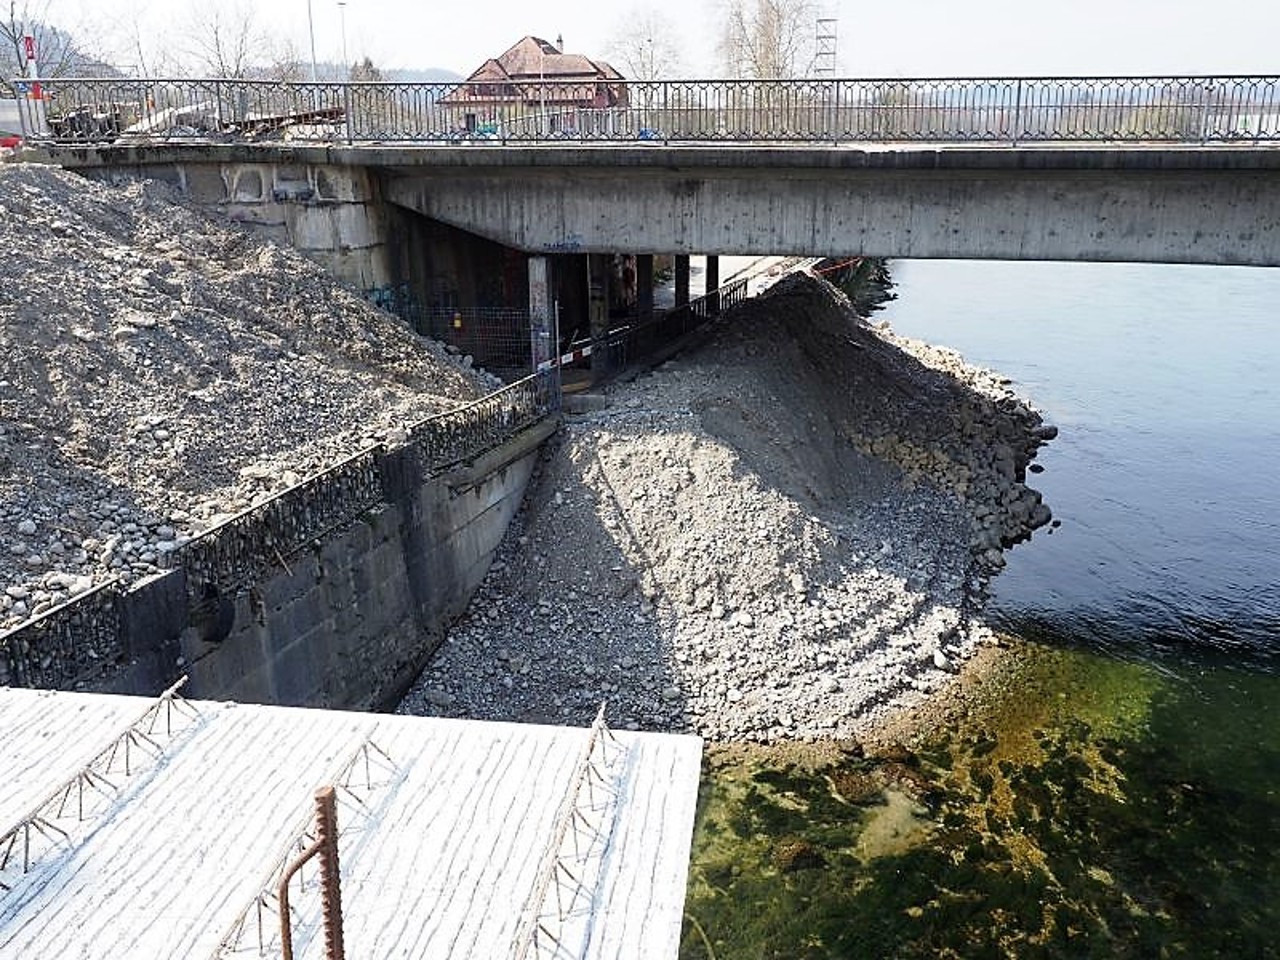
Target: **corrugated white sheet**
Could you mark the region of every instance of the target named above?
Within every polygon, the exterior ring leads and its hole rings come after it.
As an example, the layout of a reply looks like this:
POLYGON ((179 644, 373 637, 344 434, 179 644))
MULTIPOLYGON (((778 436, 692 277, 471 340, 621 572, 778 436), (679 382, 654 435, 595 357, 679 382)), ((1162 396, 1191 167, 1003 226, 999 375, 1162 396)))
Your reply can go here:
POLYGON ((147 701, 123 696, 102 696, 82 697, 64 693, 0 688, 0 832, 10 827, 10 820, 22 817, 58 785, 81 768, 118 733, 146 709, 147 701))
MULTIPOLYGON (((339 791, 340 852, 348 957, 507 958, 586 740, 584 729, 362 714, 198 702, 203 719, 173 740, 161 761, 127 782, 108 812, 72 831, 72 843, 45 858, 7 894, 0 890, 0 959, 213 957, 223 936, 254 898, 312 810, 314 790, 333 777, 367 736, 392 758, 391 767, 372 752, 372 788, 365 789, 363 762, 352 773, 354 796, 339 791)), ((701 754, 697 738, 619 732, 616 737, 627 748, 610 838, 591 876, 591 907, 578 913, 583 958, 676 957, 701 754)), ((75 770, 148 704, 137 698, 0 690, 0 831, 75 770)), ((321 958, 318 895, 295 889, 295 951, 299 957, 321 958)), ((235 956, 258 956, 256 913, 251 913, 235 956)), ((277 921, 266 914, 271 940, 277 921)))

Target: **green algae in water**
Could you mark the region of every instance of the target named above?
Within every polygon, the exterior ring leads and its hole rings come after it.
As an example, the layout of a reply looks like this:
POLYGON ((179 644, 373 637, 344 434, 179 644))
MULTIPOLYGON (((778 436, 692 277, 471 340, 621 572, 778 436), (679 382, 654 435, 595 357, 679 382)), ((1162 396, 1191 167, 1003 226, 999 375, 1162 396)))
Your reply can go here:
POLYGON ((983 689, 960 723, 906 750, 876 757, 799 747, 709 750, 695 835, 681 956, 687 960, 744 958, 911 957, 1280 957, 1280 801, 1275 784, 1280 767, 1280 677, 1204 668, 1183 676, 1090 654, 1028 646, 1019 648, 983 689))

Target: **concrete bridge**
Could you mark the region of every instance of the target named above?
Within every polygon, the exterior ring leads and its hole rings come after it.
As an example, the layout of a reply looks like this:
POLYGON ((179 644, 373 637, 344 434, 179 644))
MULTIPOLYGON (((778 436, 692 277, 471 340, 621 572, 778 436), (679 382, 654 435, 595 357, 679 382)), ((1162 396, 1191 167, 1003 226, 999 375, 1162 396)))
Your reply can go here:
POLYGON ((364 202, 365 195, 530 253, 788 254, 1131 261, 1276 265, 1280 250, 1280 76, 1187 77, 545 82, 496 91, 485 84, 315 83, 182 79, 24 80, 11 84, 25 132, 67 167, 174 169, 182 182, 225 183, 224 197, 206 189, 195 199, 233 205, 253 202, 244 169, 256 165, 258 182, 286 183, 269 197, 308 203, 364 202))
MULTIPOLYGON (((1280 264, 1280 150, 1221 147, 1123 147, 1102 145, 1076 148, 920 147, 640 147, 365 150, 363 156, 385 172, 386 197, 395 204, 523 250, 545 252, 625 251, 724 254, 863 254, 892 257, 1178 262, 1182 263, 1280 264)), ((345 161, 361 157, 339 151, 345 161)))
POLYGON ((295 246, 433 336, 447 338, 496 367, 527 370, 552 354, 555 323, 600 342, 618 327, 651 316, 653 255, 674 255, 677 309, 689 299, 689 254, 707 255, 708 291, 717 287, 719 254, 763 254, 1280 265, 1280 77, 615 83, 582 91, 541 85, 504 94, 464 84, 294 84, 244 81, 60 80, 15 89, 30 138, 52 161, 95 177, 130 171, 172 182, 191 200, 295 246))
MULTIPOLYGON (((519 250, 534 253, 864 254, 890 257, 1116 261, 1280 265, 1280 147, 1245 145, 1165 145, 1097 144, 1064 146, 630 145, 448 146, 444 145, 115 144, 47 147, 52 161, 88 172, 128 169, 175 180, 202 202, 217 204, 251 222, 290 221, 258 207, 291 203, 318 208, 323 219, 340 221, 322 243, 336 250, 367 247, 375 242, 377 213, 338 208, 383 201, 519 250)), ((297 239, 305 247, 318 241, 304 225, 297 239)))

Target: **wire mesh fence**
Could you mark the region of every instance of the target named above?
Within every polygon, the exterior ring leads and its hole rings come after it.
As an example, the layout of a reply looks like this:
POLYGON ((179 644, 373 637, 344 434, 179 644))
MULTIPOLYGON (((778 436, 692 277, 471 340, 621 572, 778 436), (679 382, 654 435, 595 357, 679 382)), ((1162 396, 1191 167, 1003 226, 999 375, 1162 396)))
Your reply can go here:
POLYGON ((307 142, 467 144, 584 141, 613 142, 932 142, 1019 143, 1048 142, 1267 143, 1280 141, 1280 76, 1171 76, 1167 77, 610 81, 549 81, 508 83, 304 83, 240 80, 168 79, 59 79, 10 81, 10 92, 19 102, 24 135, 35 141, 69 143, 168 140, 254 141, 284 139, 307 142))
POLYGON ((532 345, 528 310, 513 308, 410 308, 398 312, 422 334, 445 343, 462 355, 473 357, 476 364, 499 376, 509 380, 527 375, 532 369, 532 345))
POLYGON ((121 622, 118 582, 112 579, 0 635, 0 686, 10 685, 47 688, 67 688, 116 662, 121 657, 120 628, 121 622))

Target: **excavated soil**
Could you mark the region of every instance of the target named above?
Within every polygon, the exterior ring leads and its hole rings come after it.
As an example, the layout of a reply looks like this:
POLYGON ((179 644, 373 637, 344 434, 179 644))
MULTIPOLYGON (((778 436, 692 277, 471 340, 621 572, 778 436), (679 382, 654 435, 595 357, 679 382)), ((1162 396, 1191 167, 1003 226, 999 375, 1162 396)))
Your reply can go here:
POLYGON ((165 553, 208 526, 423 418, 490 391, 497 383, 367 303, 305 258, 180 205, 165 187, 143 181, 108 187, 48 166, 0 164, 0 244, 6 252, 0 311, 0 630, 115 575, 128 580, 156 571, 165 553))
POLYGON ((702 347, 606 394, 603 410, 568 419, 555 447, 547 451, 523 509, 476 598, 400 708, 403 712, 549 722, 587 723, 603 700, 613 721, 626 727, 695 732, 717 740, 774 740, 860 736, 903 707, 919 704, 992 636, 980 618, 987 579, 1005 563, 1001 551, 1049 520, 1048 509, 1024 482, 1026 465, 1053 430, 994 373, 969 367, 955 354, 902 340, 858 317, 844 296, 820 280, 797 273, 730 314, 702 347))

